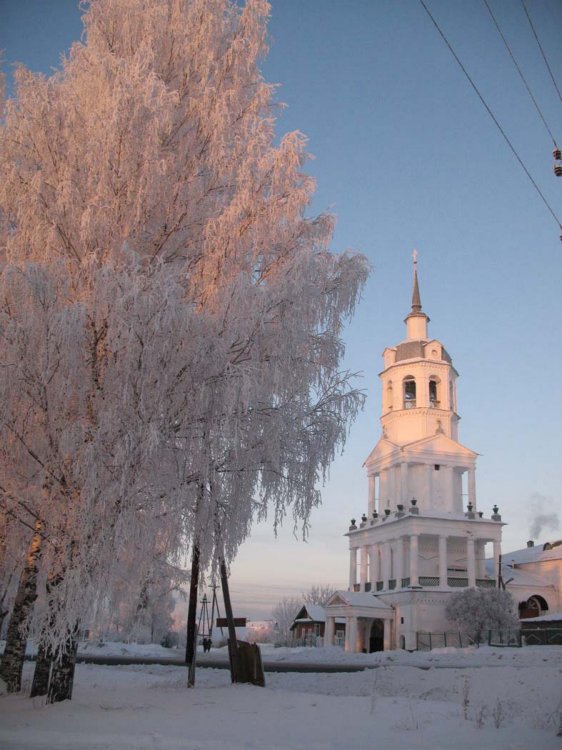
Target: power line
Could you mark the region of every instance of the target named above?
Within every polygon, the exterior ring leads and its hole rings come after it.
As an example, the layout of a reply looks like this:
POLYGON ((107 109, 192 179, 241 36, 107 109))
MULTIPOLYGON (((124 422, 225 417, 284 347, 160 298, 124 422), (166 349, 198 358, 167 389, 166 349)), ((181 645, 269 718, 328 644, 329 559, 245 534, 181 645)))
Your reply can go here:
POLYGON ((497 21, 487 0, 483 0, 484 3, 495 25, 497 30, 500 35, 516 69, 519 74, 532 101, 555 147, 557 147, 557 142, 534 96, 522 71, 516 60, 514 55, 497 21))
POLYGON ((562 224, 540 189, 497 119, 489 106, 485 100, 460 59, 455 52, 444 33, 431 13, 424 0, 419 0, 422 6, 455 59, 472 87, 503 137, 512 152, 532 184, 560 229, 562 231, 562 224))
POLYGON ((562 96, 555 79, 543 49, 532 21, 526 6, 524 0, 521 0, 522 4, 524 10, 536 41, 538 45, 544 61, 551 78, 554 86, 556 90, 561 101, 562 101, 562 96))

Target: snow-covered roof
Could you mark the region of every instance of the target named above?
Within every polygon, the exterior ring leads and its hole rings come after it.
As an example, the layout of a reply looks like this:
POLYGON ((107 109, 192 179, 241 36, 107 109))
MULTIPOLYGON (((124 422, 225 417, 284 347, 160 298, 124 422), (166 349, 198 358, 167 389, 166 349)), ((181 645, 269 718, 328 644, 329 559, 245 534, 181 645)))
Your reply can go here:
POLYGON ((513 562, 516 564, 522 564, 550 560, 562 560, 562 540, 556 540, 556 541, 539 544, 531 547, 527 547, 518 550, 506 552, 502 552, 502 562, 506 564, 513 562))
POLYGON ((521 622, 526 623, 534 623, 555 621, 558 622, 562 621, 562 612, 550 612, 550 613, 536 617, 530 618, 526 618, 521 622))
POLYGON ((309 619, 315 622, 325 622, 325 615, 324 608, 320 605, 307 604, 305 607, 309 619))
POLYGON ((350 606, 371 607, 386 609, 392 609, 389 605, 378 598, 374 593, 365 592, 337 591, 330 599, 327 606, 333 604, 337 604, 339 599, 339 601, 350 606))
MULTIPOLYGON (((501 567, 502 579, 506 585, 516 585, 538 587, 543 587, 552 586, 552 582, 545 576, 528 570, 523 568, 514 567, 504 562, 501 567)), ((486 560, 486 571, 489 576, 493 576, 494 566, 493 560, 486 560)))

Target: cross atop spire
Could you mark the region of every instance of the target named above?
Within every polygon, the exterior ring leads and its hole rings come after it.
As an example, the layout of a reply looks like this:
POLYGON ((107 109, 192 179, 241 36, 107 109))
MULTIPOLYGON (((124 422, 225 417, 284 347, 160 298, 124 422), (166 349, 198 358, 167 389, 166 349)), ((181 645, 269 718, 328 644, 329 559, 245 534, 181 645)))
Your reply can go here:
POLYGON ((422 309, 417 273, 417 266, 418 252, 415 248, 412 253, 413 263, 413 283, 412 302, 412 306, 411 313, 420 313, 422 309))

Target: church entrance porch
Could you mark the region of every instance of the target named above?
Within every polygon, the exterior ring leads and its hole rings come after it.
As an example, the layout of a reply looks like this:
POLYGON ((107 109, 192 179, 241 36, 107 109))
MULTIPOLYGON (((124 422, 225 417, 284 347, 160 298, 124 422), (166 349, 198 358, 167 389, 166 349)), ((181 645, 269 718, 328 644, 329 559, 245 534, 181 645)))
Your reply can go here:
POLYGON ((379 599, 371 592, 362 592, 337 591, 330 599, 325 606, 326 620, 325 645, 334 645, 335 627, 336 618, 345 618, 345 650, 349 652, 364 653, 369 653, 376 650, 388 650, 394 647, 395 611, 393 607, 379 599))

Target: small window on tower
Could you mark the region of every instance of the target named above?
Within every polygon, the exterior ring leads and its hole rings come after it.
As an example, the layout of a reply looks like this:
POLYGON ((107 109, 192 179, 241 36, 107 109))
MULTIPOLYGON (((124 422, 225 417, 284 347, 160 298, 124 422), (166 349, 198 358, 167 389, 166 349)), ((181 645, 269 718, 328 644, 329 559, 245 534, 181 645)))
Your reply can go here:
POLYGON ((440 470, 440 466, 439 464, 435 464, 434 467, 435 471, 439 471, 440 470))

